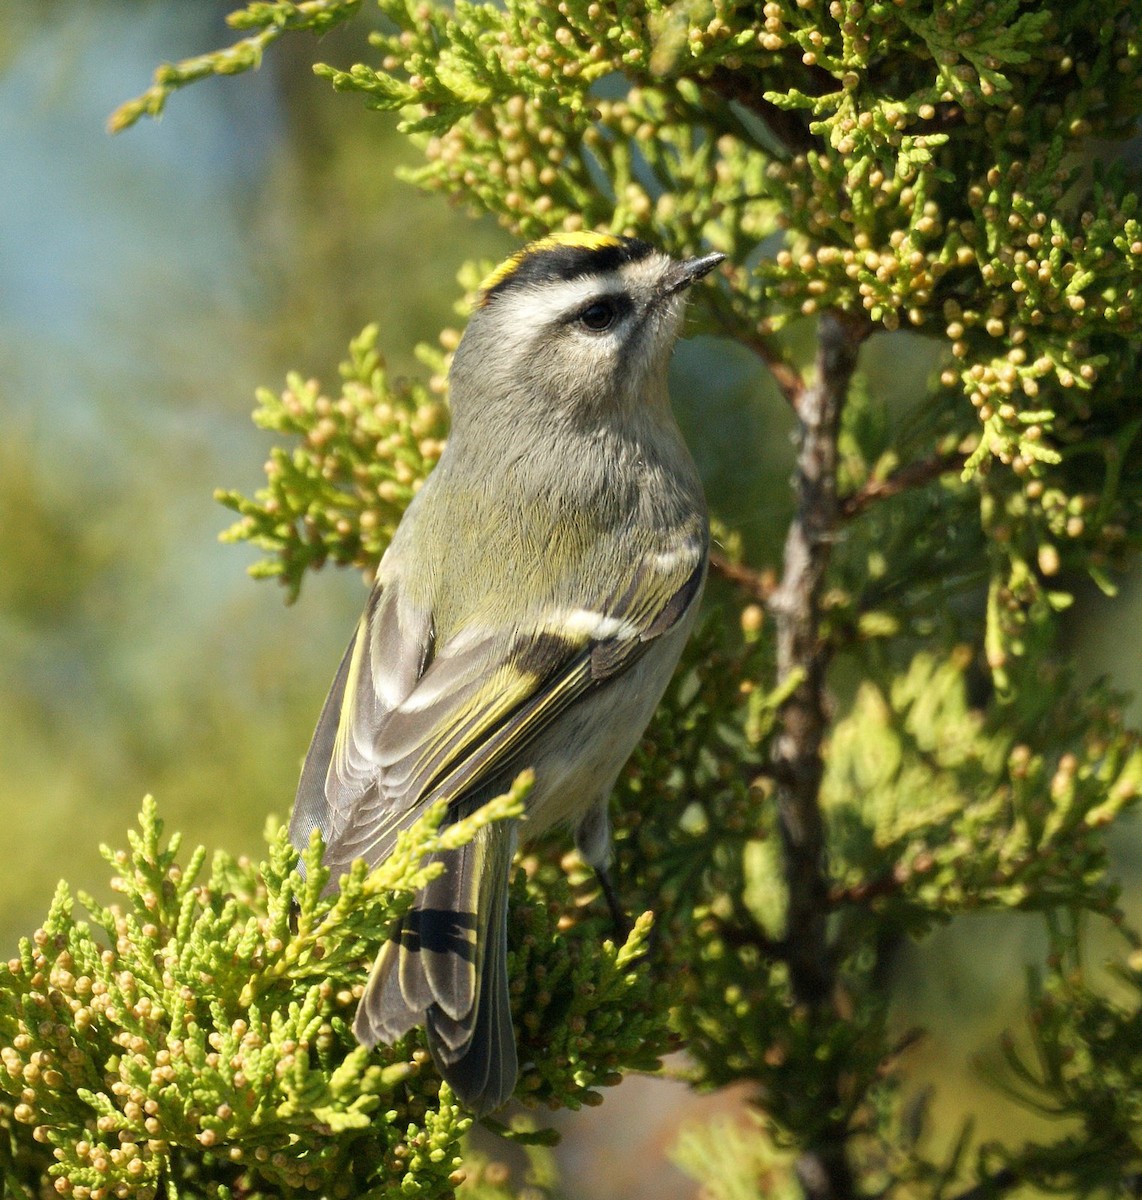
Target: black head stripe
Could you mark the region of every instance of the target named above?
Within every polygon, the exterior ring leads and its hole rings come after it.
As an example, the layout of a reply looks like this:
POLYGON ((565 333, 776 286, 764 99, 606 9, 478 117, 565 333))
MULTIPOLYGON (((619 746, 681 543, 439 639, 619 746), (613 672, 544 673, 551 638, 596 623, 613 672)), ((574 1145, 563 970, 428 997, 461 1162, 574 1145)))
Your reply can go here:
POLYGON ((523 256, 513 268, 484 292, 482 299, 484 304, 507 291, 552 281, 568 281, 587 275, 611 272, 627 263, 642 260, 655 251, 651 245, 639 239, 624 238, 593 248, 570 244, 541 246, 523 256))

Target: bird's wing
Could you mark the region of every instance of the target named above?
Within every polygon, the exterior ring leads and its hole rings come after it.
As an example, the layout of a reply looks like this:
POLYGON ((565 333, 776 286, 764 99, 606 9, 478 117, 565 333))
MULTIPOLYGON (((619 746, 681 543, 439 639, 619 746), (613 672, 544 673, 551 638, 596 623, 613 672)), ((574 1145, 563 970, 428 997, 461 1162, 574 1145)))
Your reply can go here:
POLYGON ((398 586, 377 584, 345 652, 326 699, 303 766, 291 818, 290 833, 292 844, 304 850, 314 829, 320 829, 326 845, 326 858, 333 866, 335 859, 329 853, 351 820, 356 803, 374 787, 376 778, 375 740, 394 709, 410 694, 432 658, 434 641, 430 614, 401 608, 398 586))
POLYGON ((326 862, 337 871, 359 856, 374 864, 385 858, 397 833, 411 823, 427 803, 443 798, 455 805, 510 769, 527 765, 520 756, 551 723, 579 699, 632 666, 655 640, 676 626, 698 598, 705 575, 706 541, 697 535, 672 551, 644 557, 598 611, 583 609, 554 613, 551 621, 505 636, 499 629, 482 635, 469 630, 441 645, 433 646, 430 621, 413 621, 402 631, 395 596, 382 596, 370 605, 346 654, 322 714, 302 774, 291 832, 299 846, 314 826, 321 827, 326 843, 326 862), (420 667, 410 684, 409 672, 420 667))

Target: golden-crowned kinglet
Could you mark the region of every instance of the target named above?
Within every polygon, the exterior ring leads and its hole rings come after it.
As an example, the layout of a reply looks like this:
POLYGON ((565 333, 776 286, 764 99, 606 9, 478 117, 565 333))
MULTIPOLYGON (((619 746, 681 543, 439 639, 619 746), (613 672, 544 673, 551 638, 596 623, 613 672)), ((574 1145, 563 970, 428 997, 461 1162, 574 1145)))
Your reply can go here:
MULTIPOLYGON (((508 788, 521 769, 535 769, 523 832, 530 837, 561 821, 575 827, 578 847, 591 864, 604 869, 610 856, 608 794, 664 691, 696 614, 706 572, 708 529, 702 486, 669 407, 666 377, 688 287, 724 259, 719 253, 677 262, 640 240, 585 233, 548 236, 510 258, 486 279, 450 369, 451 434, 438 464, 410 505, 381 561, 370 600, 333 683, 304 765, 291 824, 293 844, 304 848, 314 827, 325 837, 325 862, 336 880, 357 857, 375 866, 428 804, 446 797, 450 815, 462 816, 508 788)), ((491 823, 466 847, 440 854, 446 871, 427 885, 378 957, 358 1009, 353 1030, 362 1044, 390 1043, 423 1024, 436 1065, 463 1104, 480 1114, 507 1101, 518 1077, 506 964, 507 896, 518 822, 491 823)))

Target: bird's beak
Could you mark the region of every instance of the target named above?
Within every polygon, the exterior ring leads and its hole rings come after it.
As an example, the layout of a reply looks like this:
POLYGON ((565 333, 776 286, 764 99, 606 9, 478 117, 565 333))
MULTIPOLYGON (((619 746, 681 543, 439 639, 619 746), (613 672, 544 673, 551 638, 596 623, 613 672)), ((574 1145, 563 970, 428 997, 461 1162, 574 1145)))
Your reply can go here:
POLYGON ((726 255, 720 252, 714 252, 709 254, 673 264, 664 277, 662 285, 662 295, 669 296, 683 290, 710 272, 725 259, 726 255))

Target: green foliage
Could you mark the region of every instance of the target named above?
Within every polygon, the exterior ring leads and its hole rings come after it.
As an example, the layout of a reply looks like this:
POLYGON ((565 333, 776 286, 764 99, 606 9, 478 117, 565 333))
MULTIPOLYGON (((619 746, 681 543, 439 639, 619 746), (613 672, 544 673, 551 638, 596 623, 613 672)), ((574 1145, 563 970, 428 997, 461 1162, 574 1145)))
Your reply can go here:
POLYGON ((862 903, 875 896, 872 910, 881 926, 922 934, 934 919, 987 907, 1113 913, 1116 892, 1107 880, 1106 849, 1097 832, 1142 795, 1142 738, 1124 729, 1113 699, 1101 687, 1088 696, 1057 695, 1021 730, 1006 708, 987 714, 969 707, 963 674, 971 656, 963 648, 944 664, 922 654, 883 691, 871 681, 863 683, 850 712, 834 729, 822 798, 836 851, 832 872, 838 903, 862 903))
MULTIPOLYGON (((697 1087, 745 1083, 764 1117, 757 1125, 689 1135, 680 1154, 717 1198, 796 1195, 802 1154, 831 1148, 856 1194, 932 1198, 1028 1182, 1078 1195, 1113 1194, 1140 1171, 1138 945, 1121 912, 1101 833, 1142 795, 1142 750, 1109 686, 1077 690, 1058 661, 1058 623, 1084 573, 1107 589, 1142 533, 1142 442, 1135 395, 1142 315, 1142 231, 1129 166, 1114 159, 1142 113, 1142 22, 1132 0, 1069 3, 773 0, 760 7, 723 0, 509 0, 504 5, 383 0, 372 62, 317 71, 376 110, 394 113, 425 155, 410 180, 492 215, 521 238, 586 226, 640 235, 679 255, 717 248, 729 256, 719 282, 695 296, 697 324, 755 350, 795 409, 806 395, 805 320, 828 310, 862 335, 922 335, 933 348, 934 375, 906 413, 890 412, 859 379, 847 398, 838 445, 836 546, 815 617, 818 662, 843 681, 830 708, 819 803, 828 845, 819 915, 826 931, 832 994, 807 1004, 792 977, 790 865, 772 798, 782 784, 768 769, 782 700, 806 681, 795 674, 776 690, 774 637, 759 603, 773 588, 766 574, 728 556, 710 614, 619 789, 616 869, 624 899, 658 914, 647 967, 633 964, 650 935, 646 917, 619 950, 579 911, 590 880, 549 843, 535 851, 514 883, 512 985, 524 1063, 519 1095, 535 1104, 580 1106, 631 1066, 651 1070, 665 1048, 684 1043, 697 1087), (1032 1050, 1011 1044, 1004 1085, 1021 1101, 1079 1122, 1048 1144, 1012 1150, 932 1136, 925 1099, 911 1093, 890 1014, 890 967, 900 942, 975 910, 1039 913, 1053 940, 1044 983, 1032 982, 1032 1050), (1085 923, 1122 927, 1132 951, 1117 966, 1117 992, 1077 967, 1085 923)), ((240 1070, 275 1099, 265 1108, 185 1106, 173 1126, 195 1136, 170 1161, 221 1171, 221 1155, 200 1138, 246 1120, 243 1144, 274 1129, 312 1132, 307 1168, 340 1160, 365 1113, 381 1164, 354 1150, 353 1167, 444 1195, 461 1118, 402 1047, 377 1061, 352 1050, 343 1023, 366 946, 351 924, 318 964, 294 949, 295 969, 267 978, 258 934, 227 933, 245 903, 288 950, 282 861, 259 877, 232 865, 190 905, 213 980, 242 996, 195 1014, 206 1041, 179 1040, 220 1056, 214 1088, 261 1013, 258 1051, 288 1029, 294 1057, 287 1072, 240 1070), (443 1158, 430 1164, 387 1107, 397 1091, 443 1158)), ((229 533, 270 553, 255 573, 280 576, 294 598, 306 570, 329 559, 370 570, 442 446, 444 355, 422 351, 431 382, 390 383, 371 327, 352 345, 339 398, 295 376, 281 397, 261 392, 257 421, 290 441, 271 452, 268 487, 253 500, 221 494, 242 518, 229 533)), ((65 1084, 53 1027, 74 1047, 64 986, 41 990, 65 944, 80 938, 61 896, 40 946, 30 942, 12 977, 60 1018, 55 1027, 29 1005, 25 1033, 4 1025, 12 1054, 51 1053, 51 1063, 12 1058, 11 1178, 30 1179, 26 1124, 68 1156, 57 1134, 127 1120, 134 1049, 153 1065, 146 1013, 108 1031, 105 1061, 83 1058, 65 1084)), ((255 64, 266 39, 348 15, 355 4, 249 5, 232 22, 261 32, 230 50, 173 68, 116 120, 159 111, 172 85, 255 64)), ((156 921, 93 915, 116 947, 82 952, 86 979, 126 940, 146 950, 152 1004, 187 1021, 190 1001, 166 998, 156 921)), ((497 1200, 517 1192, 497 1163, 473 1162, 472 1193, 497 1200)), ((265 1168, 224 1162, 236 1173, 297 1170, 276 1146, 265 1168)), ((422 844, 385 877, 408 888, 422 844)), ((115 1016, 139 1001, 119 980, 115 1016)), ((369 899, 391 917, 407 894, 369 899)), ((331 903, 302 890, 302 916, 331 903)))
MULTIPOLYGON (((389 929, 436 867, 422 865, 432 851, 464 844, 484 823, 520 813, 529 782, 523 776, 511 792, 464 820, 441 829, 442 810, 431 810, 400 840, 393 856, 369 876, 359 863, 330 896, 317 835, 300 865, 283 829, 271 836, 268 860, 258 865, 217 853, 208 868, 201 847, 180 864, 178 835, 165 842, 153 801, 146 801, 129 851, 107 852, 123 902, 107 907, 81 895, 87 920, 76 920, 71 892, 61 883, 46 921, 4 968, 0 999, 0 1121, 5 1137, 0 1162, 13 1195, 35 1195, 42 1172, 64 1193, 78 1197, 241 1194, 255 1196, 391 1194, 449 1197, 460 1176, 460 1137, 471 1123, 438 1080, 419 1036, 372 1053, 357 1045, 348 1028, 367 968, 389 929)), ((548 1050, 522 1083, 530 1102, 574 1106, 592 1102, 623 1065, 653 1069, 664 1044, 660 997, 639 963, 651 920, 641 919, 624 946, 602 941, 592 923, 558 931, 556 899, 536 905, 533 884, 522 872, 515 881, 515 900, 528 917, 512 936, 517 1022, 548 1050)))
POLYGON ((1010 1037, 1003 1046, 1007 1072, 999 1081, 1020 1103, 1052 1117, 1069 1119, 1074 1131, 1050 1145, 1032 1145, 1014 1154, 992 1145, 989 1154, 1044 1190, 1086 1196, 1113 1193, 1122 1179, 1135 1176, 1142 1165, 1142 954, 1136 944, 1125 961, 1114 968, 1119 995, 1112 997, 1091 982, 1078 959, 1074 928, 1053 929, 1054 950, 1045 980, 1033 971, 1030 982, 1030 1047, 1020 1046, 1010 1037))
POLYGON ((422 141, 427 162, 408 177, 490 212, 525 237, 560 228, 605 226, 646 237, 679 254, 715 245, 731 257, 723 288, 699 297, 700 319, 780 362, 787 350, 772 334, 792 318, 832 307, 864 316, 875 329, 909 326, 943 340, 947 358, 925 407, 952 419, 971 474, 995 464, 1012 468, 977 481, 990 541, 989 660, 1000 684, 1068 593, 1052 577, 1078 569, 1103 580, 1136 540, 1142 499, 1142 451, 1132 408, 1137 359, 1142 228, 1121 170, 1092 162, 1090 138, 1123 136, 1142 107, 1138 70, 1142 38, 1130 0, 1022 10, 1019 5, 769 3, 756 24, 729 4, 647 4, 640 12, 605 4, 519 0, 502 8, 465 2, 452 9, 383 0, 393 32, 374 35, 378 65, 317 69, 374 108, 402 113, 405 130, 422 141))
POLYGON ((463 1194, 466 1200, 545 1200, 558 1194, 558 1175, 551 1150, 546 1146, 525 1142, 526 1167, 522 1172, 515 1170, 509 1163, 470 1152, 465 1161, 465 1178, 463 1194))
POLYGON ((307 30, 319 36, 356 14, 361 6, 361 0, 254 0, 246 8, 232 12, 226 20, 235 30, 257 30, 224 49, 187 59, 175 64, 164 64, 156 70, 152 86, 140 96, 120 106, 109 119, 108 128, 113 133, 127 129, 145 115, 155 117, 160 116, 171 93, 187 85, 208 77, 239 74, 260 67, 265 50, 287 31, 307 30))
POLYGON ((674 1160, 695 1178, 710 1181, 706 1190, 709 1200, 798 1200, 800 1194, 791 1177, 791 1154, 775 1146, 761 1122, 755 1120, 745 1127, 724 1119, 705 1127, 694 1127, 684 1130, 673 1153, 674 1160), (726 1171, 726 1162, 733 1165, 726 1171))
POLYGON ((350 345, 350 358, 341 365, 342 394, 334 400, 322 394, 319 384, 292 373, 280 397, 262 388, 253 420, 261 427, 302 441, 292 450, 274 446, 267 467, 268 486, 251 501, 234 492, 219 491, 216 497, 243 517, 223 536, 229 541, 249 541, 273 554, 251 570, 256 577, 280 577, 291 600, 297 596, 305 570, 320 568, 327 560, 368 570, 375 566, 409 501, 441 454, 448 416, 440 396, 446 371, 440 355, 423 346, 419 356, 437 370, 429 387, 404 381, 390 382, 376 346, 378 327, 368 326, 350 345))

